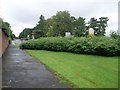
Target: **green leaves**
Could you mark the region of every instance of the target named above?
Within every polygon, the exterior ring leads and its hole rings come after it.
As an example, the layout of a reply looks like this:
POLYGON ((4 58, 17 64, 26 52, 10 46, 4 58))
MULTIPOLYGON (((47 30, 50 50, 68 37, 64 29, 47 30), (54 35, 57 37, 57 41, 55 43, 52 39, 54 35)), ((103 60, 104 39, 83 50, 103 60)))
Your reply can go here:
POLYGON ((33 30, 34 29, 26 28, 20 33, 19 38, 27 38, 27 35, 31 36, 29 37, 32 38, 32 34, 33 30))
POLYGON ((20 46, 21 49, 29 49, 46 50, 55 51, 70 52, 84 54, 100 55, 107 56, 119 56, 120 54, 120 48, 118 47, 118 43, 116 39, 113 39, 105 37, 80 37, 82 38, 74 37, 70 38, 60 37, 50 37, 48 38, 42 38, 34 40, 29 41, 22 44, 20 46))
POLYGON ((56 14, 49 18, 51 18, 45 19, 45 17, 42 15, 39 17, 39 20, 38 23, 36 24, 36 26, 31 29, 26 29, 26 30, 28 30, 28 32, 24 32, 25 29, 23 30, 23 32, 20 33, 20 36, 19 36, 20 38, 22 37, 22 38, 26 38, 27 37, 27 35, 31 35, 32 33, 34 33, 35 38, 37 39, 37 38, 40 38, 40 37, 56 37, 56 36, 65 36, 65 32, 70 32, 73 36, 76 36, 76 37, 83 37, 83 36, 87 36, 88 35, 89 28, 93 28, 94 29, 95 33, 94 33, 96 36, 104 36, 107 25, 108 18, 107 17, 100 17, 99 20, 95 19, 95 18, 91 18, 89 22, 85 22, 85 18, 81 17, 76 18, 76 17, 70 15, 69 11, 59 11, 56 14), (32 32, 30 32, 30 30, 32 30, 32 32), (30 33, 28 33, 29 31, 30 33))
POLYGON ((99 20, 95 19, 96 18, 91 18, 89 22, 89 28, 93 28, 95 31, 95 35, 100 36, 104 36, 107 25, 107 21, 109 20, 108 17, 100 17, 99 20))
POLYGON ((120 38, 120 36, 117 32, 113 31, 110 33, 111 38, 118 39, 120 38))
POLYGON ((9 41, 11 41, 15 36, 12 32, 10 24, 8 22, 4 22, 0 17, 0 27, 9 38, 9 41))

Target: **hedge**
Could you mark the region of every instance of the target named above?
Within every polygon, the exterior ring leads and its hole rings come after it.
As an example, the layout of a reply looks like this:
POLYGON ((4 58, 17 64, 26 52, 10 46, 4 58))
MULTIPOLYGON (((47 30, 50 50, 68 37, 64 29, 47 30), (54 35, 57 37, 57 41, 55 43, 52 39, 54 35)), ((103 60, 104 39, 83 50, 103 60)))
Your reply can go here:
POLYGON ((45 50, 56 51, 69 52, 81 54, 99 55, 106 56, 120 56, 120 49, 118 45, 119 43, 117 39, 114 39, 106 37, 45 37, 47 38, 42 38, 28 41, 24 43, 23 42, 20 46, 21 49, 25 49, 40 50, 45 50))

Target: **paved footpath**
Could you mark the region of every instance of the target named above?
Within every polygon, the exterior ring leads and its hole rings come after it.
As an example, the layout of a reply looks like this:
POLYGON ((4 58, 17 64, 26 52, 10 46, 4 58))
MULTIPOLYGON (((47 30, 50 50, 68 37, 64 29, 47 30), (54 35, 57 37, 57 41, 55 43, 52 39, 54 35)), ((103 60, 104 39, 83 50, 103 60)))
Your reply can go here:
POLYGON ((15 46, 14 45, 10 45, 6 52, 5 53, 3 57, 2 64, 2 79, 3 79, 2 81, 3 87, 20 88, 67 88, 68 86, 60 84, 59 80, 58 79, 54 77, 54 75, 45 68, 44 65, 43 65, 36 60, 31 57, 30 55, 26 54, 26 53, 15 46))

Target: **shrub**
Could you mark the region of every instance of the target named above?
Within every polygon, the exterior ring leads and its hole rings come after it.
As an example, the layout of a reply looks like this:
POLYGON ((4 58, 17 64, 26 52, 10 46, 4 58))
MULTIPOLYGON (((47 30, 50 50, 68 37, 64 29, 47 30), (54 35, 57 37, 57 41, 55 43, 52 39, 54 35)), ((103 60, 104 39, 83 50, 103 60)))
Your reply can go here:
POLYGON ((34 40, 31 40, 27 42, 21 44, 20 47, 22 49, 33 49, 42 50, 59 51, 70 52, 82 54, 101 55, 104 56, 119 56, 120 54, 120 49, 118 45, 120 43, 116 40, 118 39, 113 39, 105 37, 80 37, 82 38, 76 37, 68 37, 70 38, 66 37, 45 37, 47 38, 42 38, 34 40))

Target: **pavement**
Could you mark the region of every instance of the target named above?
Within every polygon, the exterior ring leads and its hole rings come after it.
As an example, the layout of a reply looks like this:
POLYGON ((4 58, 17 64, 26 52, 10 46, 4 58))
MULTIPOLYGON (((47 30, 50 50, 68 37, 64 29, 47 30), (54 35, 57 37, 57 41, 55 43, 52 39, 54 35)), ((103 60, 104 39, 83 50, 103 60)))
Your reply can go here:
POLYGON ((2 84, 3 88, 68 88, 69 86, 61 84, 57 78, 52 74, 54 73, 52 73, 46 69, 44 65, 43 65, 39 62, 33 58, 29 55, 25 53, 25 52, 21 50, 17 47, 13 45, 10 45, 3 56, 2 63, 2 84))

